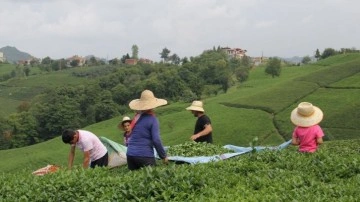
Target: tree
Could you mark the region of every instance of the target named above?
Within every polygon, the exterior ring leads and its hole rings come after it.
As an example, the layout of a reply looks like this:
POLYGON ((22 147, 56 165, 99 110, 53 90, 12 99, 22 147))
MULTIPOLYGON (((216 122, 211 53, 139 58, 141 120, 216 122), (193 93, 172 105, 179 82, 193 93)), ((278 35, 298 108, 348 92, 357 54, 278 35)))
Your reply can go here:
POLYGON ((338 53, 332 48, 326 48, 323 52, 321 56, 321 59, 324 59, 328 57, 336 55, 338 53))
POLYGON ((273 79, 276 75, 277 76, 279 77, 281 72, 281 60, 279 58, 273 57, 275 58, 270 58, 266 66, 265 72, 266 74, 270 74, 272 77, 273 79))
POLYGON ((109 64, 114 65, 118 65, 119 64, 119 60, 117 58, 113 58, 115 59, 109 60, 109 64))
POLYGON ((139 49, 137 45, 133 45, 132 48, 132 58, 134 59, 138 59, 138 55, 139 49))
POLYGON ((93 56, 91 57, 90 57, 89 61, 89 65, 91 66, 95 66, 99 64, 98 63, 97 59, 93 56))
POLYGON ((46 65, 47 65, 51 64, 53 60, 48 56, 44 58, 43 58, 41 62, 41 64, 46 65))
POLYGON ((315 57, 318 61, 321 57, 319 50, 318 48, 315 53, 315 57))
POLYGON ((189 62, 189 59, 186 57, 185 57, 181 59, 181 64, 183 65, 189 62))
POLYGON ((167 62, 169 58, 169 55, 171 51, 165 47, 160 54, 162 59, 163 59, 164 62, 167 62))
POLYGON ((29 76, 30 72, 30 68, 27 66, 25 67, 24 68, 24 72, 26 76, 29 76))
POLYGON ((170 56, 169 60, 170 60, 172 64, 179 65, 181 61, 179 56, 178 55, 174 53, 174 54, 170 56))
POLYGON ((307 64, 311 62, 311 58, 309 56, 305 56, 305 58, 304 56, 301 62, 301 63, 306 64, 307 64))
POLYGON ((125 55, 124 54, 120 60, 122 61, 120 62, 124 64, 126 60, 126 59, 130 59, 130 57, 128 53, 125 55))

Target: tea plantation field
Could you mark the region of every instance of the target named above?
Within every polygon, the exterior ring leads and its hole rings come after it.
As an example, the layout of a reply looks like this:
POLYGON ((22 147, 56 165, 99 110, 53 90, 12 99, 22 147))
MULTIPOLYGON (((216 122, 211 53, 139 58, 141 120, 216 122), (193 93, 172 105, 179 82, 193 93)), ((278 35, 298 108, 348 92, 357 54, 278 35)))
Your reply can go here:
MULTIPOLYGON (((293 127, 289 119, 291 110, 295 108, 299 102, 308 101, 321 108, 325 114, 321 126, 325 133, 325 142, 316 154, 299 154, 294 146, 278 151, 267 151, 243 155, 222 161, 196 165, 176 164, 162 165, 155 168, 147 168, 140 171, 130 172, 125 168, 84 170, 80 168, 70 171, 65 170, 69 146, 62 143, 60 137, 28 147, 0 151, 0 179, 1 183, 0 191, 1 201, 98 201, 359 201, 357 191, 360 184, 360 151, 359 146, 360 123, 360 54, 346 54, 329 58, 310 65, 302 66, 283 67, 280 78, 275 78, 265 75, 263 67, 253 68, 248 81, 233 87, 226 93, 204 99, 206 113, 211 117, 214 133, 214 144, 218 146, 229 144, 247 147, 254 137, 259 137, 258 145, 264 146, 280 144, 290 139, 293 127), (31 175, 31 172, 48 164, 60 165, 63 169, 59 172, 41 177, 31 175)), ((191 104, 176 102, 155 110, 160 122, 161 136, 165 146, 177 145, 189 141, 196 119, 185 108, 191 104)), ((121 132, 116 127, 122 117, 112 119, 85 127, 99 136, 104 136, 122 144, 121 132)), ((81 165, 81 154, 78 150, 75 164, 81 165)))

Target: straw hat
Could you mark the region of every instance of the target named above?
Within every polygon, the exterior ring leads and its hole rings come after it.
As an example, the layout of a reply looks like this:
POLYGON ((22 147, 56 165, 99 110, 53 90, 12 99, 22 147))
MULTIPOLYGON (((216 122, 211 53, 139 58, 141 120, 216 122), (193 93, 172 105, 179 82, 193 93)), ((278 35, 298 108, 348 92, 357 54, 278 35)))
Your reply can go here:
POLYGON ((123 124, 125 122, 131 122, 131 121, 130 117, 126 116, 124 116, 121 123, 123 124))
POLYGON ((204 112, 203 105, 204 104, 200 101, 193 101, 191 105, 192 106, 187 107, 186 110, 198 111, 203 112, 204 112))
POLYGON ((160 99, 155 97, 152 91, 148 90, 144 90, 141 94, 141 95, 140 99, 137 99, 133 100, 129 103, 129 107, 134 110, 138 110, 142 111, 146 110, 153 109, 160 106, 168 104, 166 103, 168 102, 164 99, 160 99))
POLYGON ((298 125, 296 126, 307 127, 312 126, 317 124, 320 123, 323 117, 323 112, 317 107, 308 102, 301 102, 298 106, 298 107, 294 109, 291 113, 291 117, 290 118, 293 124, 298 125))

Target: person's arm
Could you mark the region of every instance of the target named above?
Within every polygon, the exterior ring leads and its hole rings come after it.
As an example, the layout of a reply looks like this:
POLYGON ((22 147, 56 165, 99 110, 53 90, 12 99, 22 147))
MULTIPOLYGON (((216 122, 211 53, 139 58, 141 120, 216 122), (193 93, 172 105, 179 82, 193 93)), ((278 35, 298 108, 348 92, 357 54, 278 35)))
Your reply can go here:
POLYGON ((292 144, 295 145, 299 145, 300 143, 299 139, 297 137, 293 136, 292 139, 292 144))
POLYGON ((151 129, 151 135, 153 144, 160 158, 163 159, 163 162, 166 163, 168 162, 167 155, 165 150, 162 144, 162 142, 160 138, 160 132, 159 123, 157 119, 155 119, 157 118, 153 119, 153 123, 151 129))
POLYGON ((85 151, 84 154, 83 164, 83 168, 88 168, 89 167, 90 159, 90 151, 85 151))
POLYGON ((211 124, 206 124, 203 130, 198 133, 191 136, 191 140, 197 140, 195 139, 202 137, 200 136, 205 136, 211 133, 213 129, 212 128, 211 124))
POLYGON ((323 139, 324 138, 320 137, 318 138, 317 139, 317 144, 319 145, 323 143, 323 139))
POLYGON ((71 169, 72 168, 75 154, 75 145, 71 145, 70 154, 69 152, 68 161, 68 169, 71 169))

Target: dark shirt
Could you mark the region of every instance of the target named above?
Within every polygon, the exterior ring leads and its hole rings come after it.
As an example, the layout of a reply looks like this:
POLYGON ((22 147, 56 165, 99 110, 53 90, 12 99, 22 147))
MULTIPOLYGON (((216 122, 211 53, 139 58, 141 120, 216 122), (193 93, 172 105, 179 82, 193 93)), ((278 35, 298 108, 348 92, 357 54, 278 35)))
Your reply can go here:
MULTIPOLYGON (((203 116, 198 117, 195 127, 194 134, 196 134, 203 130, 204 130, 206 125, 211 124, 211 121, 209 117, 204 114, 205 115, 201 115, 203 116)), ((209 133, 209 134, 202 136, 196 139, 195 142, 204 142, 211 143, 213 142, 212 137, 212 132, 209 133)))
POLYGON ((155 115, 147 114, 142 114, 136 123, 132 130, 131 137, 128 142, 127 155, 135 157, 154 157, 154 148, 155 148, 160 158, 164 159, 166 157, 166 153, 162 144, 160 137, 159 124, 158 120, 155 115))

